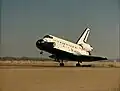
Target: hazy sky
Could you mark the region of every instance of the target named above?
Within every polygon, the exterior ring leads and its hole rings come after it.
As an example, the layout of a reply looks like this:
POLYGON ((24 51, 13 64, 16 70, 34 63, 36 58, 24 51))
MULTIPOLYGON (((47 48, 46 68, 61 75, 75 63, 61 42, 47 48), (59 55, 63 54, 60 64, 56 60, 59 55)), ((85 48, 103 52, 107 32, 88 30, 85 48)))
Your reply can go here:
POLYGON ((2 0, 1 24, 2 40, 1 47, 2 45, 2 51, 1 56, 22 56, 39 57, 39 51, 36 47, 35 43, 38 38, 42 37, 46 34, 51 34, 55 35, 59 37, 64 37, 64 38, 72 41, 76 41, 77 39, 86 27, 89 26, 91 29, 91 33, 88 42, 94 47, 94 51, 91 53, 95 55, 105 56, 109 58, 118 58, 119 56, 119 20, 120 14, 119 9, 120 11, 118 0, 2 0))

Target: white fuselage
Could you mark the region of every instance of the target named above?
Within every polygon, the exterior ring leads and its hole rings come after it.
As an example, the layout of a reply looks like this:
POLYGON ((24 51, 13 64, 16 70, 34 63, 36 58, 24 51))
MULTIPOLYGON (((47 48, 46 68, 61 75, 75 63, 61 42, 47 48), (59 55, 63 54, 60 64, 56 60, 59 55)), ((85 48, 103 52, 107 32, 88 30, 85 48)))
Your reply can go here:
POLYGON ((89 55, 89 52, 85 50, 85 48, 80 45, 76 44, 71 42, 57 37, 50 35, 50 36, 54 37, 52 39, 50 38, 44 38, 42 39, 46 42, 53 42, 54 44, 54 48, 58 49, 59 50, 65 51, 76 55, 89 55))
POLYGON ((44 50, 45 51, 53 55, 48 56, 51 58, 52 58, 56 59, 54 60, 60 62, 60 66, 64 66, 63 60, 76 61, 78 61, 78 63, 75 65, 78 66, 80 65, 79 62, 84 62, 82 61, 87 62, 88 62, 100 60, 105 60, 108 58, 93 56, 92 57, 90 52, 94 49, 93 48, 89 43, 88 45, 87 41, 90 31, 89 27, 88 29, 87 27, 82 34, 78 39, 76 42, 76 43, 71 42, 61 38, 56 37, 52 35, 48 35, 50 34, 44 36, 44 37, 39 39, 39 40, 36 41, 36 47, 40 50, 41 50, 40 54, 42 54, 44 50))

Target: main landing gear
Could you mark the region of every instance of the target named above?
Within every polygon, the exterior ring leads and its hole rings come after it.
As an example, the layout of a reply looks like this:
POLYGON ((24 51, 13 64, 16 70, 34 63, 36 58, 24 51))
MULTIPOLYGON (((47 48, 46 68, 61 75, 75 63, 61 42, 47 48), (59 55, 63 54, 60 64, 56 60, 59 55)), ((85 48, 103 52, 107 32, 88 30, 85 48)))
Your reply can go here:
MULTIPOLYGON (((59 66, 62 67, 64 67, 64 63, 63 60, 61 60, 57 59, 58 63, 59 61, 59 66)), ((83 67, 79 64, 83 62, 79 61, 78 62, 76 65, 76 67, 83 67)))
POLYGON ((63 60, 61 60, 57 58, 54 59, 56 60, 54 61, 59 62, 59 66, 62 67, 64 67, 64 63, 63 60))
MULTIPOLYGON (((62 67, 64 67, 64 64, 62 59, 61 61, 58 62, 60 62, 59 66, 62 67)), ((81 67, 79 60, 78 63, 77 62, 76 67, 81 67)))
POLYGON ((81 66, 79 60, 78 63, 77 62, 76 67, 80 67, 81 66))
POLYGON ((64 65, 64 63, 60 63, 60 66, 63 67, 64 65))
POLYGON ((64 66, 63 60, 62 59, 59 65, 62 67, 64 66))

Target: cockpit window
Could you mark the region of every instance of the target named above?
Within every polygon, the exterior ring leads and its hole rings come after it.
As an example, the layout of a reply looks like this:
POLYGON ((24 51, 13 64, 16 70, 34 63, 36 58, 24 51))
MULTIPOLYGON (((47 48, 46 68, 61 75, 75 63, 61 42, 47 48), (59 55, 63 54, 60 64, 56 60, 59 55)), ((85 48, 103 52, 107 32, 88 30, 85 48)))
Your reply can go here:
POLYGON ((53 37, 49 35, 47 35, 42 38, 49 38, 53 39, 53 37))

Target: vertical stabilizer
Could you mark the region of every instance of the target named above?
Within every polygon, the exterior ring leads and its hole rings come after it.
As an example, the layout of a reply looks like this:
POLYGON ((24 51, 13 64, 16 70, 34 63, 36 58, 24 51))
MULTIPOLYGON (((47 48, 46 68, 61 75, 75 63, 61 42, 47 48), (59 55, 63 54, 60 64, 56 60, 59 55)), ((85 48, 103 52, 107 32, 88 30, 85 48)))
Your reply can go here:
POLYGON ((90 29, 88 28, 86 28, 82 34, 77 41, 76 44, 80 44, 84 42, 85 43, 86 43, 90 32, 90 29))

